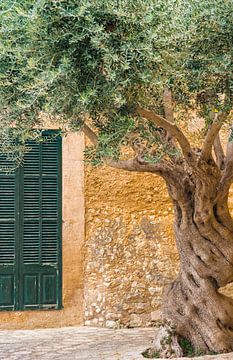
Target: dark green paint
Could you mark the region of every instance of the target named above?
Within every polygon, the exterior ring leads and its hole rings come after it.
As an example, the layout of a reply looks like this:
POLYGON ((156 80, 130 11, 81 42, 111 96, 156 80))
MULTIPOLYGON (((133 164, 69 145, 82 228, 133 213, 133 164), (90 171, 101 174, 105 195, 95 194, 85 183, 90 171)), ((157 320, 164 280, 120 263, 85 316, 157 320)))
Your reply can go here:
MULTIPOLYGON (((61 190, 62 186, 61 165, 61 136, 39 143, 33 141, 27 142, 31 150, 25 157, 24 164, 11 175, 0 173, 0 310, 44 309, 49 308, 60 309, 62 305, 62 286, 61 231, 62 221, 61 190)), ((44 137, 55 135, 55 131, 47 131, 42 133, 44 137)), ((0 164, 7 161, 0 156, 0 164)))

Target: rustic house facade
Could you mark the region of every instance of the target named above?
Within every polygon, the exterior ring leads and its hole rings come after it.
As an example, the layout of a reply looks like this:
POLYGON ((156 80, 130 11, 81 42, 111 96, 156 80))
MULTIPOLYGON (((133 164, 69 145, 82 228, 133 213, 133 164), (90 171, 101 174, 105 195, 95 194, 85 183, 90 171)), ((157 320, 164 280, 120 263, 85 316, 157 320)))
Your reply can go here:
MULTIPOLYGON (((173 210, 162 180, 153 175, 129 173, 104 167, 98 168, 91 168, 83 163, 84 138, 82 134, 72 133, 61 139, 57 137, 39 144, 30 143, 31 151, 26 158, 22 169, 15 174, 0 175, 0 329, 21 329, 83 325, 94 326, 121 327, 150 326, 157 320, 163 287, 175 277, 178 266, 178 256, 176 251, 172 229, 173 210)), ((233 208, 233 197, 229 205, 233 208)), ((225 290, 231 293, 231 289, 225 290)))

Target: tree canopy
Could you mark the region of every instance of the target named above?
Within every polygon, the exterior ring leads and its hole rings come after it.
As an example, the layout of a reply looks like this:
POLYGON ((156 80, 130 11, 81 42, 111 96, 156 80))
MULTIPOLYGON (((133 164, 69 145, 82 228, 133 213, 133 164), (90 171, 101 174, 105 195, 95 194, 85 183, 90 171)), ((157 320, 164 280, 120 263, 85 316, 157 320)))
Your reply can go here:
POLYGON ((86 150, 86 157, 94 164, 101 163, 103 159, 112 158, 116 160, 120 158, 122 145, 132 147, 132 142, 142 149, 144 158, 151 163, 160 161, 164 156, 176 156, 177 148, 167 145, 156 121, 145 121, 139 113, 138 108, 151 110, 164 118, 164 103, 167 91, 168 103, 171 90, 176 111, 197 109, 209 125, 213 120, 210 115, 211 111, 218 112, 231 107, 232 75, 232 47, 233 31, 231 15, 232 11, 232 0, 169 0, 165 2, 161 0, 93 0, 23 0, 19 1, 7 0, 0 5, 0 92, 1 122, 0 127, 1 151, 9 153, 17 158, 23 152, 25 139, 36 134, 31 132, 32 128, 40 122, 44 114, 51 116, 51 120, 65 124, 72 130, 86 129, 91 137, 91 128, 99 140, 86 150), (17 144, 12 147, 13 134, 18 137, 17 144))
POLYGON ((174 205, 174 228, 180 259, 180 270, 178 276, 167 289, 163 306, 163 317, 175 324, 178 335, 189 339, 195 347, 206 352, 211 351, 223 352, 233 350, 233 300, 219 293, 218 289, 233 281, 233 248, 232 243, 233 223, 228 207, 228 193, 233 180, 233 132, 230 117, 232 107, 233 71, 233 51, 232 0, 50 0, 5 0, 0 6, 0 152, 6 153, 18 166, 26 149, 25 143, 28 138, 42 139, 41 132, 44 117, 49 117, 52 123, 59 123, 64 132, 82 130, 92 142, 85 150, 87 160, 96 165, 104 162, 114 167, 130 171, 151 172, 164 178, 174 205), (203 140, 200 147, 192 146, 186 133, 185 124, 194 113, 204 119, 203 140), (219 133, 224 123, 228 124, 231 130, 226 152, 221 143, 219 133))

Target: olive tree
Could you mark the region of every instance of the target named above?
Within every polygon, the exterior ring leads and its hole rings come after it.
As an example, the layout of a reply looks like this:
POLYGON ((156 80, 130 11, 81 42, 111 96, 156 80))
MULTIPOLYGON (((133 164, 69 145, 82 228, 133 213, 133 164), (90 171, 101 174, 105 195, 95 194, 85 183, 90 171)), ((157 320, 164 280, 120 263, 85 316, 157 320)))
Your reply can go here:
POLYGON ((1 120, 0 128, 1 150, 19 163, 26 149, 25 142, 29 137, 40 137, 39 132, 32 129, 42 121, 44 115, 49 116, 51 122, 59 122, 65 131, 83 131, 92 142, 85 150, 86 159, 95 166, 105 163, 112 167, 128 171, 149 172, 164 179, 175 209, 174 230, 180 258, 180 269, 177 277, 165 291, 162 309, 163 318, 173 323, 178 334, 189 339, 194 346, 203 350, 221 352, 233 350, 233 300, 217 291, 233 281, 233 223, 228 207, 229 190, 233 179, 233 135, 230 122, 232 102, 232 41, 233 37, 232 16, 233 5, 232 0, 112 0, 5 0, 0 6, 0 90, 1 120), (200 141, 192 143, 187 126, 194 115, 203 119, 205 125, 199 132, 200 141), (229 139, 225 150, 219 135, 222 128, 229 132, 229 139))

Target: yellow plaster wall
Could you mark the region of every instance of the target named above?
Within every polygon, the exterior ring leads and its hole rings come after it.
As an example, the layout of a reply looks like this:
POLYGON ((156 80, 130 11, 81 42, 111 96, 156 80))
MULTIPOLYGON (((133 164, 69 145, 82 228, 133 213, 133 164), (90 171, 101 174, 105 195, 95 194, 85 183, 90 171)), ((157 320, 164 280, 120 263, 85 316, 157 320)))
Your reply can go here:
MULTIPOLYGON (((163 289, 176 275, 178 270, 179 260, 173 232, 173 209, 166 190, 165 182, 157 176, 150 174, 131 173, 106 167, 96 168, 87 167, 85 175, 86 229, 85 252, 85 273, 84 310, 85 324, 89 326, 105 326, 114 328, 121 327, 150 326, 158 319, 163 289)), ((233 298, 233 283, 220 290, 233 298)), ((233 187, 230 192, 229 203, 230 210, 233 216, 233 187)))
MULTIPOLYGON (((168 197, 164 181, 155 175, 147 174, 130 173, 105 167, 95 168, 87 166, 85 172, 85 220, 84 216, 84 176, 83 153, 84 143, 83 136, 76 134, 71 134, 63 139, 63 306, 63 310, 47 311, 0 312, 0 329, 22 329, 83 325, 83 316, 86 325, 96 326, 119 327, 149 326, 159 317, 158 312, 161 302, 161 297, 164 286, 176 276, 179 261, 174 239, 172 227, 173 219, 173 209, 168 197), (84 242, 84 222, 86 231, 84 242)), ((233 295, 232 286, 228 286, 225 292, 229 295, 233 295)), ((229 204, 233 212, 233 192, 231 192, 229 204)))
POLYGON ((152 324, 158 316, 158 310, 160 306, 163 287, 173 279, 178 267, 178 256, 175 246, 172 228, 173 216, 173 209, 168 197, 164 181, 157 176, 150 174, 131 173, 106 167, 96 168, 87 167, 85 175, 85 204, 86 216, 85 265, 85 324, 112 327, 122 327, 147 326, 152 324))
POLYGON ((82 135, 74 134, 70 134, 63 139, 62 145, 63 149, 62 153, 63 159, 62 163, 63 169, 63 243, 62 247, 63 265, 63 304, 64 308, 62 310, 24 311, 8 311, 0 312, 0 329, 26 329, 80 325, 83 323, 83 274, 82 251, 84 240, 84 178, 83 151, 84 143, 82 135))

